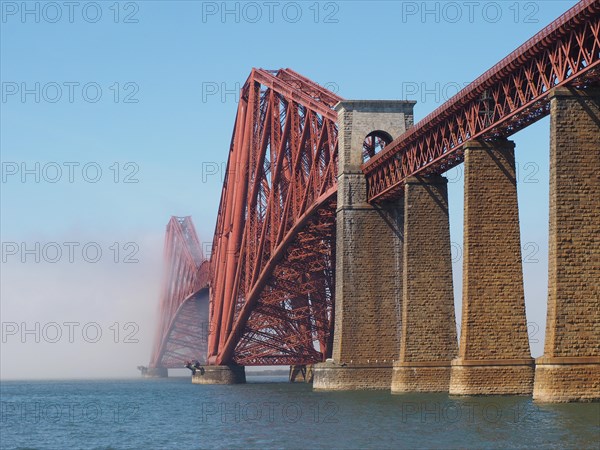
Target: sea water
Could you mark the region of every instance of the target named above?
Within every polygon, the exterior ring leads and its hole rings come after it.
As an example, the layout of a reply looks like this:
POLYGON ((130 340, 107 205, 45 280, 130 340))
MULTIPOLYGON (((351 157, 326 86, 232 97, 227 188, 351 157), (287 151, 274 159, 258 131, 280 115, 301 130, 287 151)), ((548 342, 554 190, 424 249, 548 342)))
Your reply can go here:
POLYGON ((78 381, 5 381, 0 383, 1 405, 0 448, 82 449, 298 448, 503 448, 510 447, 533 448, 600 448, 600 403, 574 404, 535 404, 530 397, 460 397, 443 394, 417 394, 393 395, 388 392, 314 392, 309 384, 286 382, 285 378, 249 377, 246 385, 192 385, 189 377, 182 378, 78 381))

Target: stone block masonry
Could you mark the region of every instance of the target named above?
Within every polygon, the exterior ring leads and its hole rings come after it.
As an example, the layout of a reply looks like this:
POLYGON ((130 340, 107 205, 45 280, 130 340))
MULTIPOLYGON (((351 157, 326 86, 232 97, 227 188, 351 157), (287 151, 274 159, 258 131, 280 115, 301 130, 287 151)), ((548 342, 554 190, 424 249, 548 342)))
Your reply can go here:
POLYGON ((394 364, 391 388, 392 392, 447 392, 449 388, 451 360, 456 357, 458 352, 455 319, 447 186, 447 181, 444 177, 434 175, 426 177, 412 177, 406 180, 404 195, 404 237, 402 323, 399 359, 394 364))
POLYGON ((549 94, 551 98, 549 264, 548 307, 544 356, 536 361, 534 400, 542 402, 590 401, 600 399, 600 89, 582 90, 558 88, 549 94))
POLYGON ((336 212, 336 285, 334 338, 332 360, 315 366, 313 388, 333 390, 368 389, 389 389, 391 381, 392 363, 399 353, 399 337, 397 333, 402 292, 402 261, 403 201, 372 206, 367 203, 366 179, 360 169, 363 159, 363 143, 367 135, 374 131, 382 131, 393 137, 400 136, 413 122, 413 102, 401 101, 344 101, 337 104, 339 132, 338 208, 336 212))
POLYGON ((462 323, 459 351, 459 357, 452 362, 450 385, 449 394, 481 395, 507 394, 520 395, 531 394, 533 387, 534 363, 530 353, 526 322, 515 168, 514 143, 504 140, 493 142, 472 141, 465 145, 464 228, 464 239, 462 323))

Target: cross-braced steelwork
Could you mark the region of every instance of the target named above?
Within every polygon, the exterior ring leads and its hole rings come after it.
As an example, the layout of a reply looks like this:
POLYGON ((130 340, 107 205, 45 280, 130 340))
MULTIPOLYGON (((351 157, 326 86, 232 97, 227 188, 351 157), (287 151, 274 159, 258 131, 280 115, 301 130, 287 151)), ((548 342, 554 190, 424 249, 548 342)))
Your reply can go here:
POLYGON ((463 144, 472 139, 492 140, 510 136, 549 114, 548 92, 553 88, 565 85, 581 87, 598 81, 600 58, 600 2, 596 0, 583 0, 565 14, 536 35, 411 129, 394 141, 379 154, 363 165, 363 170, 367 178, 369 200, 373 202, 400 195, 404 180, 411 175, 440 174, 463 162, 463 144))
POLYGON ((301 364, 323 361, 331 350, 333 303, 333 260, 332 256, 337 165, 337 116, 332 107, 340 100, 338 96, 289 69, 272 72, 255 68, 243 87, 230 150, 227 173, 222 194, 212 253, 213 296, 211 300, 211 331, 209 339, 209 361, 215 363, 234 362, 245 365, 278 364, 301 364))
POLYGON ((191 217, 172 217, 167 226, 164 253, 166 271, 163 281, 162 296, 160 304, 159 321, 150 367, 180 368, 184 360, 205 360, 206 354, 208 329, 209 263, 204 257, 191 217))

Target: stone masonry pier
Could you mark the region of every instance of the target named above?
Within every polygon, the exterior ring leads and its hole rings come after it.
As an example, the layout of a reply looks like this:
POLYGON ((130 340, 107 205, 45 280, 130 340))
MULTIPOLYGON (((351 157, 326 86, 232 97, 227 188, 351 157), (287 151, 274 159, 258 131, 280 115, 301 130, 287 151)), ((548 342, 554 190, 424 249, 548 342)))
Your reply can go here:
POLYGON ((465 148, 463 278, 462 320, 459 355, 452 363, 449 394, 477 395, 482 394, 531 394, 533 386, 534 362, 530 354, 525 307, 515 168, 514 143, 506 140, 492 142, 470 141, 465 148))
POLYGON ((426 177, 412 177, 405 183, 404 206, 403 298, 402 302, 399 358, 394 365, 391 387, 392 392, 447 392, 450 379, 450 362, 457 354, 457 345, 453 288, 447 186, 447 181, 444 177, 434 175, 426 177))
POLYGON ((367 201, 366 180, 360 168, 363 161, 363 144, 367 136, 375 130, 394 139, 412 125, 414 101, 343 101, 337 104, 339 134, 338 141, 339 153, 336 255, 335 326, 332 361, 314 366, 314 389, 340 390, 349 389, 389 389, 392 372, 392 361, 399 355, 398 334, 402 279, 403 205, 402 201, 371 206, 367 201))
POLYGON ((600 90, 578 90, 559 88, 551 92, 550 207, 548 307, 544 356, 537 359, 533 394, 536 401, 547 402, 585 401, 600 399, 600 173, 600 90))

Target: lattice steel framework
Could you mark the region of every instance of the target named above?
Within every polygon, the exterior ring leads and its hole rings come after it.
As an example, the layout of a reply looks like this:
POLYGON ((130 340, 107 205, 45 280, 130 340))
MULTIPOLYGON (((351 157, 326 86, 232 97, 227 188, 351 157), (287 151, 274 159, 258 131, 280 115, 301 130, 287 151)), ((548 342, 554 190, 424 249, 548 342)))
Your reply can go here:
POLYGON ((341 98, 288 68, 273 72, 255 68, 243 87, 234 130, 213 245, 212 260, 213 294, 210 311, 209 361, 213 363, 234 362, 246 365, 282 364, 301 364, 323 361, 331 351, 333 296, 335 205, 337 163, 337 115, 332 108, 341 98))
POLYGON ((204 256, 192 221, 190 217, 172 217, 167 226, 164 250, 164 258, 166 271, 163 280, 159 314, 159 322, 150 363, 150 367, 181 368, 184 360, 196 359, 201 360, 206 359, 208 329, 209 263, 204 256))
POLYGON ((376 156, 364 164, 362 168, 367 178, 369 201, 374 202, 401 195, 401 189, 406 178, 412 175, 442 173, 463 162, 463 144, 472 139, 491 140, 508 137, 549 114, 548 93, 552 88, 565 85, 582 87, 594 83, 598 83, 600 58, 600 0, 583 0, 488 71, 410 130, 395 140, 376 156))

